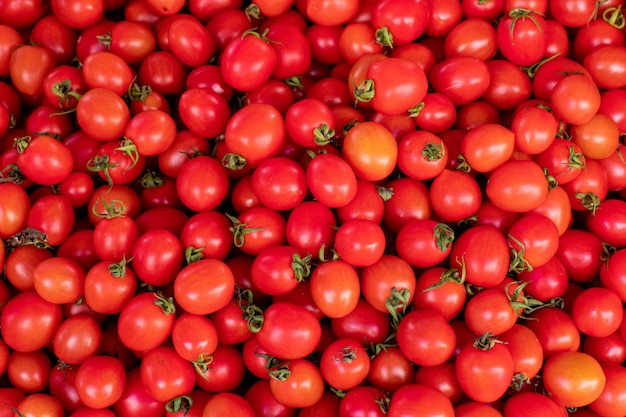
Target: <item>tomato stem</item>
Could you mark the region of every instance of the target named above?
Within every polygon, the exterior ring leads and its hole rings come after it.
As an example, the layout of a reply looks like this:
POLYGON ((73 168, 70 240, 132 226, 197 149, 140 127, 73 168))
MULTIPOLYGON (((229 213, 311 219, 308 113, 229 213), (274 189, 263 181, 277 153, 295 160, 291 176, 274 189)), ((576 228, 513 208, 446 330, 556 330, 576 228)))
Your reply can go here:
POLYGON ((442 286, 447 283, 451 283, 464 284, 466 277, 466 267, 464 257, 463 257, 460 263, 461 271, 459 272, 458 268, 453 267, 448 270, 443 272, 440 277, 440 280, 434 284, 421 291, 423 292, 427 292, 438 288, 442 286))
POLYGON ((425 104, 424 102, 420 102, 419 104, 412 108, 408 110, 409 114, 409 117, 418 117, 421 112, 425 106, 425 104))
POLYGON ((393 50, 393 34, 389 30, 387 26, 383 26, 375 31, 375 39, 377 43, 383 47, 387 47, 393 50))
POLYGON ((126 267, 128 263, 132 260, 132 258, 127 260, 126 259, 124 255, 122 259, 122 260, 117 263, 113 263, 108 266, 108 270, 113 278, 124 278, 126 275, 126 267))
POLYGON ((399 291, 396 287, 391 287, 391 295, 387 299, 385 304, 388 311, 391 317, 391 323, 393 328, 397 328, 398 324, 405 313, 410 304, 410 297, 411 295, 409 290, 405 288, 399 291))
POLYGON ((434 237, 437 248, 443 252, 449 249, 455 237, 454 231, 447 225, 443 223, 439 223, 434 226, 434 237))
POLYGON ((602 241, 602 246, 603 252, 601 255, 601 259, 605 264, 606 269, 608 269, 609 265, 608 263, 610 258, 617 250, 617 248, 607 243, 603 242, 602 241))
POLYGON ((377 186, 378 193, 381 198, 385 201, 389 201, 393 196, 394 195, 392 187, 385 187, 381 185, 382 186, 377 186))
POLYGON ((105 213, 101 213, 96 210, 97 205, 97 201, 93 204, 92 208, 92 212, 95 216, 100 217, 107 219, 115 218, 116 217, 120 217, 124 215, 125 206, 123 201, 114 199, 109 202, 103 196, 99 201, 101 202, 105 210, 105 213))
POLYGON ((426 159, 429 162, 441 160, 445 154, 445 149, 442 143, 435 143, 429 140, 424 146, 421 153, 426 159))
POLYGON ((184 395, 174 398, 167 402, 165 408, 168 413, 176 413, 183 412, 184 416, 189 411, 193 404, 192 398, 186 395, 184 395))
POLYGON ((269 371, 269 376, 274 379, 280 381, 286 381, 289 377, 291 375, 291 371, 289 369, 289 363, 287 362, 274 368, 269 371))
POLYGON ((532 79, 536 74, 539 68, 544 64, 556 58, 562 54, 559 52, 549 57, 545 58, 534 64, 530 66, 526 67, 522 67, 521 69, 526 72, 528 76, 532 79))
POLYGON ((28 136, 19 137, 14 139, 14 143, 13 146, 16 151, 20 154, 24 153, 27 148, 32 140, 32 138, 29 134, 28 136))
POLYGON ((51 249, 51 246, 44 242, 48 239, 46 234, 34 228, 30 227, 26 227, 26 228, 19 232, 11 236, 5 240, 4 245, 8 252, 20 246, 27 245, 33 245, 37 247, 42 248, 51 249))
POLYGON ((204 258, 204 256, 202 252, 205 248, 204 247, 200 248, 196 248, 192 246, 188 246, 185 250, 184 254, 186 263, 191 264, 200 260, 204 258))
POLYGON ((0 172, 0 184, 10 182, 17 184, 22 184, 25 178, 24 174, 22 173, 17 164, 12 163, 6 165, 0 172))
POLYGON ((223 156, 222 161, 223 166, 229 169, 234 170, 240 170, 245 167, 247 162, 245 157, 237 154, 232 153, 228 153, 223 156))
POLYGON ((318 127, 313 130, 314 137, 314 141, 318 146, 322 146, 330 144, 336 133, 334 129, 331 129, 329 125, 324 123, 318 127))
POLYGON ((58 104, 60 108, 64 110, 68 110, 70 98, 74 98, 79 101, 82 95, 75 91, 71 89, 72 85, 71 81, 66 79, 58 82, 54 84, 51 88, 52 93, 59 98, 58 104))
POLYGON ((525 246, 523 242, 513 236, 509 234, 509 245, 512 255, 512 259, 509 267, 509 271, 519 273, 525 271, 532 271, 533 269, 532 265, 524 258, 525 250, 525 246), (515 249, 512 244, 511 241, 517 245, 520 249, 515 249))
POLYGON ((374 98, 375 94, 375 85, 373 80, 369 79, 365 79, 357 86, 355 83, 353 93, 354 91, 354 97, 356 101, 355 105, 359 102, 369 102, 374 98))
POLYGON ((603 13, 603 20, 610 24, 612 26, 618 29, 623 29, 626 25, 626 20, 624 17, 622 10, 622 6, 621 4, 616 7, 610 7, 606 9, 603 13))
POLYGON ((297 253, 293 255, 291 267, 294 272, 295 277, 297 282, 300 282, 310 275, 311 271, 311 264, 312 256, 308 255, 303 258, 297 253))
POLYGON ((154 304, 161 308, 162 312, 166 315, 175 314, 176 310, 172 297, 165 298, 160 292, 153 292, 155 299, 154 304))
POLYGON ((302 83, 302 76, 293 76, 284 80, 287 85, 295 91, 304 91, 304 86, 302 83))
POLYGON ((322 244, 318 253, 318 260, 321 262, 327 262, 336 260, 340 259, 340 258, 337 252, 334 248, 327 250, 325 244, 322 244), (329 257, 327 254, 328 252, 330 255, 329 257))
POLYGON ((245 235, 248 234, 264 230, 266 229, 262 227, 256 228, 248 228, 245 223, 240 222, 237 218, 231 215, 227 214, 226 215, 234 225, 228 229, 233 233, 234 245, 239 248, 243 246, 245 242, 245 235))
POLYGON ((582 206, 592 212, 592 214, 595 214, 597 210, 600 206, 601 202, 600 198, 593 192, 587 192, 585 193, 574 193, 574 197, 580 200, 582 206))
POLYGON ((208 355, 204 353, 200 353, 197 359, 191 362, 196 370, 204 379, 208 380, 207 373, 209 369, 209 365, 213 362, 214 358, 212 355, 208 355))
POLYGON ((148 170, 142 177, 140 180, 140 183, 142 187, 150 189, 162 186, 164 182, 163 177, 158 174, 158 173, 154 171, 148 170))

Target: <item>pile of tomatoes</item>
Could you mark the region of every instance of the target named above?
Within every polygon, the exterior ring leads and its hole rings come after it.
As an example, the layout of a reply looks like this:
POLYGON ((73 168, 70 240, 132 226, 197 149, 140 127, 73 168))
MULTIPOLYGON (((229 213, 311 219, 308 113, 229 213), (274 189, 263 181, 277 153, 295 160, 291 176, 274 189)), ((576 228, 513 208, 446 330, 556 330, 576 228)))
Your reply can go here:
POLYGON ((0 0, 0 417, 210 417, 543 416, 626 416, 626 167, 623 137, 626 132, 626 32, 621 0, 0 0))

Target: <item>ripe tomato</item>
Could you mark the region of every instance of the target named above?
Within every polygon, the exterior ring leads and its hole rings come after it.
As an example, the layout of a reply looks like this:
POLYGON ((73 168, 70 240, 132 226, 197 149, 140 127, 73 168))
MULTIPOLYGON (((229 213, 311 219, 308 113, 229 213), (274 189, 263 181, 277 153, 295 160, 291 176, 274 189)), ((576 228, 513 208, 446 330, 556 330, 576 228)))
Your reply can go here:
POLYGON ((429 78, 432 88, 436 93, 440 93, 448 97, 457 107, 471 102, 479 98, 487 91, 490 80, 490 72, 485 62, 476 57, 456 55, 437 62, 430 73, 429 78))
POLYGON ((506 59, 518 66, 530 66, 540 61, 544 56, 547 40, 547 27, 543 14, 521 8, 517 8, 512 10, 498 22, 497 31, 497 43, 500 51, 506 59))
POLYGON ((286 222, 283 216, 277 211, 262 206, 251 208, 240 214, 238 218, 230 216, 229 217, 233 224, 231 231, 233 235, 234 245, 248 255, 256 256, 265 249, 272 246, 285 244, 286 238, 286 222))
POLYGON ((420 366, 433 366, 442 364, 451 358, 454 352, 456 345, 456 336, 454 330, 444 317, 436 311, 418 309, 410 312, 401 318, 397 330, 397 334, 398 346, 402 352, 411 362, 420 366))
POLYGON ((304 307, 299 305, 287 302, 279 302, 270 305, 264 312, 264 319, 261 329, 257 334, 259 345, 272 356, 287 360, 303 358, 310 354, 316 349, 321 337, 321 327, 315 316, 304 307))
POLYGON ((141 380, 140 367, 135 367, 127 372, 125 387, 121 397, 111 408, 117 417, 129 417, 140 413, 145 416, 150 417, 162 417, 165 405, 164 402, 158 401, 150 396, 141 380))
POLYGON ((599 398, 606 384, 606 377, 600 364, 590 355, 580 352, 562 352, 552 356, 545 362, 543 373, 543 379, 546 390, 554 401, 561 405, 569 407, 580 407, 588 405, 599 398))
POLYGON ((6 375, 12 386, 24 392, 29 394, 41 392, 46 389, 52 366, 49 358, 43 350, 38 350, 31 352, 25 352, 13 351, 9 356, 6 367, 6 375))
POLYGON ((120 313, 117 327, 117 331, 121 342, 130 349, 137 351, 146 351, 155 348, 160 345, 170 336, 175 320, 175 310, 172 300, 165 299, 161 294, 147 292, 134 296, 124 307, 120 313))
POLYGON ((276 156, 266 159, 259 164, 252 174, 252 189, 258 196, 260 202, 265 206, 275 210, 292 210, 304 200, 307 194, 308 189, 306 173, 303 167, 297 162, 289 158, 276 156))
POLYGON ((42 185, 53 185, 61 182, 68 177, 72 170, 74 162, 72 152, 62 143, 50 136, 28 136, 16 142, 17 149, 19 153, 17 161, 19 167, 23 174, 30 179, 35 182, 42 185), (47 167, 43 171, 41 167, 47 167))
POLYGON ((510 249, 504 236, 498 229, 491 225, 477 225, 463 232, 456 240, 452 247, 449 258, 451 267, 457 269, 456 273, 467 282, 485 288, 493 287, 501 283, 505 278, 509 269, 510 259, 510 249))
POLYGON ((541 345, 534 332, 524 325, 518 324, 514 324, 511 328, 498 336, 498 339, 502 341, 511 353, 514 364, 514 370, 517 376, 530 379, 534 378, 542 368, 544 355, 541 345))
POLYGON ((215 259, 201 259, 182 268, 177 274, 174 280, 174 299, 184 310, 190 313, 201 315, 207 315, 217 311, 225 306, 231 301, 234 289, 235 281, 234 277, 229 267, 222 261, 215 259))
POLYGON ((349 390, 361 384, 367 377, 370 370, 370 359, 367 352, 359 343, 352 339, 338 339, 328 345, 322 354, 319 365, 321 373, 324 379, 331 387, 341 390, 349 390))
POLYGON ((310 279, 311 294, 315 303, 325 316, 332 318, 340 318, 346 316, 355 310, 358 305, 361 285, 358 274, 352 266, 340 260, 333 260, 320 264, 313 270, 310 279))
POLYGON ((33 282, 35 290, 42 298, 49 302, 56 304, 65 304, 77 302, 83 296, 85 280, 85 272, 78 263, 70 258, 56 256, 43 261, 36 266, 33 272, 33 282))
POLYGON ((262 35, 252 31, 243 35, 239 38, 232 39, 226 46, 220 56, 220 65, 222 76, 226 82, 236 90, 245 91, 251 91, 260 86, 270 78, 276 66, 277 60, 276 52, 269 44, 267 39, 262 35))
POLYGON ((402 137, 398 144, 398 156, 397 161, 398 167, 403 173, 412 178, 423 181, 432 179, 442 172, 448 162, 449 154, 445 145, 439 137, 427 130, 420 130, 408 134, 402 137))
POLYGON ((20 185, 10 182, 0 183, 0 239, 6 239, 21 231, 26 226, 31 205, 27 192, 20 185))
POLYGON ((409 384, 400 388, 393 393, 387 414, 390 417, 413 416, 417 415, 450 417, 454 416, 454 410, 450 399, 440 391, 435 388, 422 384, 409 384))
POLYGON ((543 171, 540 165, 533 161, 527 160, 511 160, 497 167, 489 177, 486 188, 486 193, 492 203, 498 207, 506 211, 519 212, 524 212, 532 210, 538 207, 545 199, 549 191, 549 186, 543 171))
POLYGON ((589 404, 589 408, 600 415, 616 415, 626 412, 626 404, 620 390, 626 374, 621 366, 613 364, 607 364, 601 363, 603 372, 606 378, 606 382, 603 390, 601 394, 596 400, 589 404))
POLYGON ((409 264, 403 259, 397 256, 391 255, 383 255, 380 259, 373 263, 364 267, 361 273, 361 291, 363 296, 373 307, 382 312, 388 312, 393 313, 397 311, 404 311, 412 301, 415 290, 415 274, 409 264))
POLYGON ((219 393, 211 397, 205 406, 202 417, 217 417, 232 413, 242 417, 254 417, 255 413, 249 402, 243 397, 237 394, 228 392, 219 393))
POLYGON ((306 170, 308 188, 315 198, 321 203, 330 208, 335 208, 344 206, 350 202, 355 196, 357 192, 357 179, 355 171, 345 160, 338 156, 329 153, 315 156, 309 163, 306 170))
POLYGON ((458 381, 466 395, 475 401, 490 402, 499 399, 507 390, 514 374, 514 363, 511 354, 504 344, 493 341, 482 348, 478 342, 472 343, 467 343, 460 351, 455 363, 458 381))
POLYGON ((107 141, 117 139, 122 136, 127 123, 130 119, 130 111, 128 107, 121 97, 113 91, 104 87, 96 87, 88 90, 81 98, 76 107, 76 113, 78 124, 85 133, 94 139, 102 141, 107 141))
POLYGON ((551 107, 556 117, 567 123, 575 125, 580 125, 590 121, 599 109, 601 101, 600 93, 598 87, 590 76, 578 73, 573 73, 559 80, 554 86, 550 100, 551 107))
POLYGON ((598 287, 586 289, 575 298, 572 307, 572 317, 577 328, 583 333, 595 337, 603 337, 608 336, 618 330, 623 318, 623 312, 622 303, 618 295, 610 289, 598 287))
POLYGON ((520 271, 527 269, 531 270, 535 267, 541 266, 548 262, 556 253, 558 249, 559 239, 558 229, 553 221, 542 215, 533 213, 522 217, 513 224, 509 232, 508 239, 509 244, 514 254, 514 258, 511 262, 511 269, 520 271))
POLYGON ((9 73, 12 83, 16 90, 24 95, 32 97, 39 97, 43 96, 43 91, 44 79, 55 66, 56 62, 55 57, 52 51, 42 46, 27 45, 18 46, 10 55, 9 68, 9 73), (36 61, 39 65, 31 65, 36 61))
POLYGON ((140 368, 141 380, 149 393, 156 401, 168 402, 179 396, 189 394, 194 387, 195 379, 195 372, 191 363, 180 356, 173 347, 167 346, 160 346, 150 350, 143 356, 140 368))
POLYGON ((198 212, 215 209, 225 200, 229 187, 228 175, 226 169, 222 166, 218 160, 210 156, 200 155, 192 158, 184 163, 179 170, 176 180, 176 185, 178 196, 185 206, 194 211, 198 212))
POLYGON ((74 365, 83 363, 88 358, 99 352, 102 335, 98 322, 85 314, 66 318, 58 329, 53 342, 54 352, 57 358, 65 363, 74 365))
POLYGON ((14 413, 26 417, 32 417, 36 416, 47 417, 62 417, 65 413, 62 405, 60 401, 51 395, 42 393, 38 393, 27 396, 15 408, 14 413))
POLYGON ((211 361, 211 355, 215 352, 218 342, 218 335, 214 324, 208 317, 189 313, 184 313, 177 318, 172 330, 172 343, 175 350, 183 359, 193 362, 199 366, 203 366, 207 362, 211 361))
POLYGON ((216 393, 234 391, 243 382, 245 371, 245 366, 241 351, 237 348, 231 345, 227 345, 219 342, 211 357, 207 357, 207 361, 196 368, 195 377, 195 382, 197 387, 207 392, 216 393))
POLYGON ((579 331, 570 315, 566 312, 556 307, 548 306, 532 312, 526 317, 530 318, 525 323, 535 334, 541 344, 546 359, 561 352, 575 351, 579 349, 581 337, 579 331))
POLYGON ((346 262, 355 266, 371 266, 380 260, 383 255, 386 244, 386 238, 382 227, 378 224, 368 220, 358 219, 351 219, 342 224, 338 229, 335 238, 335 248, 339 256, 346 262))
POLYGON ((538 415, 560 417, 564 417, 569 415, 564 406, 558 404, 547 396, 537 392, 521 392, 514 395, 504 403, 503 417, 518 417, 522 415, 526 412, 531 413, 531 415, 538 415))
POLYGON ((444 169, 441 173, 434 178, 430 187, 430 198, 433 211, 439 217, 445 221, 454 222, 464 219, 476 213, 480 206, 482 199, 480 187, 475 178, 468 173, 458 170, 444 169))
MULTIPOLYGON (((320 370, 316 365, 305 359, 294 359, 285 363, 270 371, 270 389, 272 393, 280 403, 289 407, 296 408, 301 408, 310 406, 316 403, 322 398, 324 391, 324 379, 320 370)), ((368 360, 370 359, 365 355, 368 360)))
POLYGON ((320 251, 322 247, 329 248, 333 247, 337 223, 334 213, 326 206, 317 201, 305 201, 294 207, 289 214, 286 225, 286 236, 288 244, 306 256, 311 255, 313 259, 319 258, 320 251))
POLYGON ((121 361, 113 356, 103 355, 96 355, 88 358, 82 363, 78 369, 76 376, 76 389, 81 400, 86 406, 99 409, 109 407, 118 401, 121 397, 125 387, 126 381, 126 371, 121 361))
POLYGON ((173 281, 180 269, 183 262, 183 249, 179 239, 173 233, 163 229, 153 229, 145 232, 139 236, 134 245, 132 254, 133 264, 133 270, 139 279, 148 284, 156 286, 161 286, 169 283, 173 281))

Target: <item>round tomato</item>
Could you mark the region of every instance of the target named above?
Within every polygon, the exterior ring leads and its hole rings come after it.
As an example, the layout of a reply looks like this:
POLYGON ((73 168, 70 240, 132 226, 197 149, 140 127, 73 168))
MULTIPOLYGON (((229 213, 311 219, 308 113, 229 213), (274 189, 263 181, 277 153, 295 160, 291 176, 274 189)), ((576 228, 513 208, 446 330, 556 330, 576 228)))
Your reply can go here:
POLYGON ((411 362, 420 366, 433 366, 442 364, 451 358, 454 352, 456 345, 456 336, 454 330, 444 317, 436 311, 416 309, 410 312, 400 319, 396 334, 398 342, 398 346, 402 352, 411 362))
POLYGON ((160 346, 146 352, 142 359, 140 370, 141 380, 149 393, 156 401, 168 402, 182 395, 186 395, 190 393, 194 387, 195 381, 195 372, 191 363, 180 356, 173 347, 167 346, 160 346))
POLYGON ((182 268, 177 274, 174 280, 174 298, 180 307, 190 313, 201 315, 208 315, 224 307, 231 301, 234 290, 235 280, 231 270, 224 262, 216 259, 201 259, 182 268))
POLYGON ((370 358, 364 348, 357 342, 350 338, 346 339, 338 339, 331 343, 324 351, 320 359, 320 370, 325 381, 335 389, 342 390, 349 390, 361 384, 367 377, 370 370, 370 358))
MULTIPOLYGON (((270 370, 270 389, 272 393, 280 403, 289 407, 296 408, 301 408, 310 406, 316 403, 322 398, 324 391, 324 379, 320 370, 316 365, 305 359, 293 359, 274 369, 270 370)), ((370 359, 365 355, 368 360, 370 359)))
POLYGON ((581 352, 562 352, 552 356, 545 362, 543 373, 543 381, 546 390, 554 401, 561 405, 569 407, 581 407, 590 404, 599 398, 606 384, 606 377, 599 362, 589 355, 581 352))
POLYGON ((549 185, 542 169, 540 165, 533 161, 527 160, 510 160, 496 168, 489 177, 486 188, 486 193, 492 203, 498 207, 506 211, 517 212, 524 212, 532 210, 536 208, 544 201, 548 194, 549 190, 549 185))
POLYGON ((88 407, 99 409, 108 407, 112 405, 120 399, 124 390, 126 382, 126 371, 121 361, 113 356, 103 355, 96 355, 88 358, 82 363, 78 369, 76 376, 76 388, 81 401, 88 407))

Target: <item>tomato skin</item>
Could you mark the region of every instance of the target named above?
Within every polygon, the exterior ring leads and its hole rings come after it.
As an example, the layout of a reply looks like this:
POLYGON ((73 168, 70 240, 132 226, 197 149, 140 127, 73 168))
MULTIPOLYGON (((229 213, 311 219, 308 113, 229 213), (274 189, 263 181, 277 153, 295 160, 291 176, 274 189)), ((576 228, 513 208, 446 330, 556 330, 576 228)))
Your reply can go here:
POLYGON ((469 174, 456 170, 445 169, 437 176, 433 180, 430 187, 430 198, 433 211, 437 216, 445 221, 454 222, 464 219, 474 214, 480 206, 481 202, 481 191, 476 179, 469 174))
POLYGON ((149 393, 155 400, 166 402, 181 395, 189 394, 193 390, 195 379, 195 372, 192 364, 178 355, 173 347, 167 346, 160 346, 150 350, 143 356, 140 368, 141 380, 149 393))
POLYGON ((392 396, 387 415, 391 417, 407 417, 417 415, 450 417, 454 416, 454 410, 450 399, 438 390, 429 386, 421 384, 408 384, 396 390, 392 396))
POLYGON ((38 294, 47 301, 56 304, 67 304, 77 302, 84 294, 85 272, 77 262, 71 259, 57 256, 43 261, 36 266, 33 272, 33 281, 34 287, 38 294))
POLYGON ((569 415, 564 406, 558 404, 547 396, 536 392, 521 392, 513 396, 504 403, 503 417, 517 417, 525 414, 519 414, 521 413, 529 413, 527 415, 538 415, 558 417, 565 417, 569 415))
POLYGON ((626 260, 626 252, 623 248, 618 250, 609 257, 608 261, 605 265, 605 267, 601 267, 600 272, 600 281, 604 287, 616 293, 622 301, 626 297, 626 293, 624 290, 624 284, 626 277, 623 272, 622 266, 626 260))
POLYGON ((467 343, 460 352, 455 363, 458 381, 466 395, 475 401, 488 402, 494 401, 500 398, 507 390, 514 374, 514 365, 512 357, 505 345, 498 343, 486 350, 476 347, 471 343, 467 343))
POLYGON ((253 408, 245 398, 237 394, 225 392, 226 393, 219 393, 211 397, 205 406, 202 417, 217 417, 232 413, 242 417, 254 417, 255 415, 253 408))
POLYGON ((335 248, 342 259, 351 265, 364 267, 373 265, 380 260, 384 253, 386 242, 385 234, 380 225, 369 220, 357 219, 351 219, 342 224, 338 229, 335 238, 335 248))
POLYGON ((253 190, 258 196, 260 201, 263 205, 272 209, 281 211, 291 210, 304 201, 308 191, 308 187, 305 170, 299 163, 291 159, 283 157, 273 157, 262 161, 252 173, 252 186, 253 190))
POLYGON ((288 360, 302 358, 313 352, 321 338, 321 327, 315 316, 304 307, 288 302, 278 302, 270 305, 264 312, 264 322, 262 328, 257 334, 259 345, 272 356, 288 360), (298 325, 294 326, 297 320, 298 325))
POLYGON ((545 388, 555 402, 570 407, 580 407, 588 405, 600 397, 606 383, 606 378, 599 363, 590 355, 580 352, 562 352, 551 357, 545 362, 543 374, 545 388))
POLYGON ((163 416, 164 402, 158 401, 151 397, 141 380, 140 369, 141 368, 137 367, 130 370, 127 374, 125 387, 121 397, 111 408, 114 412, 116 416, 123 417, 129 417, 138 413, 150 417, 163 416))
POLYGON ((550 101, 551 106, 555 115, 560 119, 569 124, 578 125, 588 122, 597 112, 600 106, 601 98, 598 88, 591 77, 583 74, 576 73, 565 77, 560 80, 555 84, 550 101))
POLYGON ((188 88, 182 94, 178 103, 178 111, 186 127, 191 131, 199 136, 213 138, 223 133, 228 122, 229 111, 226 99, 216 92, 206 88, 198 88, 188 88), (213 120, 210 124, 205 123, 206 120, 213 120))
POLYGON ((208 315, 224 307, 231 301, 234 290, 235 280, 231 270, 224 262, 216 259, 202 259, 182 268, 177 274, 174 280, 174 298, 181 307, 188 312, 199 315, 208 315))
POLYGON ((361 384, 366 378, 370 370, 370 359, 364 348, 357 342, 349 338, 347 339, 338 339, 331 343, 324 351, 320 359, 320 370, 323 377, 328 384, 336 389, 345 390, 349 390, 361 384))
POLYGON ((478 172, 488 172, 493 170, 504 163, 512 156, 514 148, 514 133, 505 127, 497 124, 486 123, 476 127, 467 132, 462 141, 461 146, 462 153, 472 169, 478 172))
POLYGON ((287 219, 286 228, 286 236, 288 244, 298 250, 298 252, 307 255, 311 255, 313 259, 318 259, 320 250, 323 244, 327 248, 332 247, 336 231, 337 221, 333 212, 326 206, 316 201, 304 201, 293 208, 287 219))
POLYGON ((528 315, 530 319, 525 324, 534 332, 542 346, 545 359, 561 352, 575 351, 579 348, 581 338, 580 333, 571 317, 567 312, 555 307, 545 307, 528 315))
POLYGON ((6 239, 19 232, 26 226, 31 205, 27 192, 18 184, 9 182, 0 184, 0 239, 6 239))
POLYGON ((590 213, 586 219, 587 230, 591 232, 602 240, 602 241, 619 248, 626 246, 626 239, 617 231, 622 230, 626 224, 626 203, 619 199, 615 199, 611 198, 603 201, 599 208, 594 213, 590 213))
POLYGON ((98 322, 94 319, 85 315, 78 315, 78 316, 66 318, 57 331, 54 341, 54 351, 57 358, 66 363, 75 365, 82 363, 91 356, 97 353, 100 346, 102 335, 98 322))
POLYGON ((126 304, 120 313, 118 324, 118 332, 120 339, 124 346, 136 351, 146 351, 155 348, 163 343, 171 333, 175 320, 175 314, 168 310, 164 310, 159 303, 163 304, 163 302, 156 293, 147 292, 137 295, 126 304))
POLYGON ((458 237, 452 247, 450 255, 450 266, 461 272, 464 264, 466 276, 466 282, 486 288, 494 287, 502 282, 506 277, 510 261, 510 250, 505 237, 498 229, 490 225, 478 225, 467 230, 458 237), (488 246, 480 242, 490 242, 488 246))
POLYGON ((356 270, 350 265, 340 260, 336 260, 323 263, 317 266, 313 271, 310 278, 310 284, 311 292, 314 302, 327 317, 334 318, 340 318, 346 316, 355 310, 358 304, 361 284, 356 270))
POLYGON ((213 360, 207 364, 207 370, 202 369, 201 372, 196 369, 195 376, 195 382, 197 387, 207 392, 218 393, 230 391, 234 391, 243 381, 245 373, 245 364, 240 350, 234 346, 219 343, 211 356, 213 360))
POLYGON ((178 195, 180 199, 186 207, 196 212, 208 210, 213 210, 219 206, 225 199, 229 188, 229 183, 227 171, 215 158, 209 156, 201 155, 193 158, 182 165, 176 179, 176 187, 178 195))
POLYGON ((538 207, 545 199, 549 191, 548 184, 542 169, 538 164, 533 161, 525 160, 511 160, 501 165, 493 171, 487 183, 486 191, 487 195, 493 204, 506 211, 517 212, 524 212, 532 210, 538 207))
POLYGON ((294 408, 301 408, 310 406, 316 403, 322 398, 324 390, 324 379, 319 368, 311 362, 305 359, 295 359, 285 363, 290 373, 288 377, 283 380, 275 378, 270 378, 270 389, 278 401, 284 405, 294 408))
POLYGON ((117 139, 121 137, 124 131, 126 125, 130 119, 130 111, 122 98, 113 91, 107 88, 101 87, 96 87, 88 90, 80 99, 76 107, 76 112, 78 124, 85 133, 94 139, 102 141, 107 141, 117 139))
POLYGON ((400 321, 397 332, 398 345, 400 349, 411 362, 420 366, 433 366, 442 364, 451 358, 456 345, 456 337, 453 329, 442 315, 434 311, 416 309, 404 316, 400 321))
POLYGON ((146 283, 156 286, 163 286, 173 281, 180 269, 183 262, 183 249, 179 239, 173 233, 163 229, 154 229, 147 231, 140 235, 136 241, 132 251, 133 265, 133 270, 139 279, 146 283))
POLYGON ((358 124, 349 130, 343 141, 342 152, 344 159, 349 163, 357 177, 363 179, 370 181, 376 181, 381 180, 389 176, 395 167, 398 153, 397 142, 389 130, 382 125, 374 122, 364 122, 358 124))
POLYGON ((626 83, 626 68, 621 64, 626 54, 626 47, 623 45, 602 45, 590 52, 584 59, 583 64, 590 73, 593 80, 599 88, 606 89, 611 89, 622 88, 626 83))
POLYGON ((124 390, 126 382, 126 372, 123 365, 120 360, 114 357, 106 355, 96 355, 88 358, 82 363, 77 372, 76 379, 76 383, 77 391, 81 400, 86 406, 99 409, 108 407, 112 405, 120 399, 124 390))
POLYGON ((626 373, 621 366, 613 364, 601 364, 603 372, 606 377, 606 382, 603 390, 599 397, 589 405, 589 408, 600 415, 618 415, 626 412, 626 404, 624 396, 621 392, 620 388, 626 376, 626 373))
POLYGON ((27 96, 31 96, 38 97, 43 96, 43 86, 44 80, 48 73, 55 67, 56 61, 53 52, 43 46, 23 45, 15 49, 11 55, 9 63, 9 72, 13 85, 17 91, 27 96), (40 65, 32 65, 32 62, 38 62, 40 65))
POLYGON ((259 87, 270 78, 277 64, 277 58, 276 53, 272 47, 264 40, 257 36, 250 34, 237 39, 231 40, 226 46, 221 54, 220 63, 221 72, 225 81, 236 90, 245 91, 250 91, 259 87), (255 76, 250 76, 250 74, 255 74, 255 76))
POLYGON ((546 47, 547 39, 547 26, 542 14, 533 12, 527 12, 517 13, 511 12, 503 19, 499 21, 497 28, 497 42, 500 50, 506 59, 518 66, 528 66, 536 63, 543 58, 546 47))
POLYGON ((53 339, 56 332, 62 321, 62 313, 60 305, 47 302, 34 291, 25 291, 12 298, 4 307, 1 319, 3 341, 11 348, 21 352, 32 352, 41 349, 49 344, 53 339))
POLYGON ((458 55, 450 57, 438 62, 433 68, 429 75, 429 79, 434 92, 443 94, 449 98, 457 107, 471 102, 479 98, 486 92, 489 85, 490 77, 489 70, 485 62, 475 57, 458 55))

